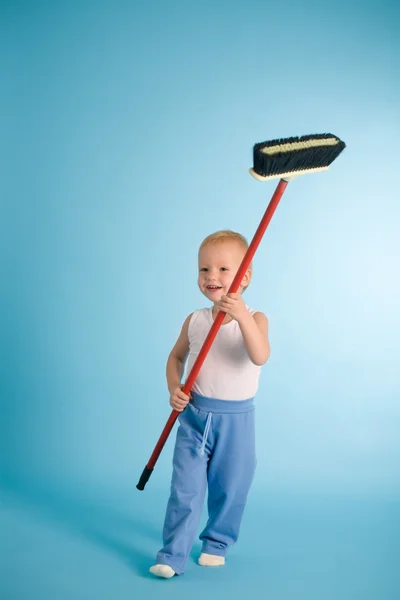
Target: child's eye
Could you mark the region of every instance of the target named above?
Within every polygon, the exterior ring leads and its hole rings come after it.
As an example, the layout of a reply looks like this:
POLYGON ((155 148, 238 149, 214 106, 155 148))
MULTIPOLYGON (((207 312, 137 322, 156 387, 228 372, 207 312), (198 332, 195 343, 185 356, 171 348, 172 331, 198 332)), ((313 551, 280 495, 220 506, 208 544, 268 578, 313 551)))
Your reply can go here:
MULTIPOLYGON (((229 270, 229 269, 225 267, 221 267, 220 269, 224 271, 229 270)), ((200 271, 208 271, 208 268, 201 268, 200 271)))

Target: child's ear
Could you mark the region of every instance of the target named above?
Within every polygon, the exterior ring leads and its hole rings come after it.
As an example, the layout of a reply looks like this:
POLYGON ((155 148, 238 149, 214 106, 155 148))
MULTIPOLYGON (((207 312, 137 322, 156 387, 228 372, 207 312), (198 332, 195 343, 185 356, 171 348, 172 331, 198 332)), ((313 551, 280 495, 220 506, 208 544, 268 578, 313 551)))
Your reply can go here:
POLYGON ((240 283, 244 286, 247 286, 249 283, 251 279, 251 270, 247 270, 242 280, 242 283, 240 283))

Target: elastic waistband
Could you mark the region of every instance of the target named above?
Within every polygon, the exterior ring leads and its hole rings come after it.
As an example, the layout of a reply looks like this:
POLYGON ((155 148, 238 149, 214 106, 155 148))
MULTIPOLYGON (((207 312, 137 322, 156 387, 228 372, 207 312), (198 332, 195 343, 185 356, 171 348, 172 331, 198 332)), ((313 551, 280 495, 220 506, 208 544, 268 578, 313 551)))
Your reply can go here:
POLYGON ((195 392, 191 391, 192 399, 190 402, 195 407, 206 412, 210 412, 218 414, 229 413, 244 413, 253 411, 255 408, 254 401, 254 397, 246 400, 226 400, 211 398, 199 395, 195 392))

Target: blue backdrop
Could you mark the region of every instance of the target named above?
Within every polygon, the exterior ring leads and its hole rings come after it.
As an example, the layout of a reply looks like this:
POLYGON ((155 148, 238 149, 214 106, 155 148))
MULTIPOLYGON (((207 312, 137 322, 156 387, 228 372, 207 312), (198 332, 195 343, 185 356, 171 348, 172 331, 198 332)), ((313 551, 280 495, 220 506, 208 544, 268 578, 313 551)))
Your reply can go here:
MULTIPOLYGON (((394 510, 392 524, 398 524, 400 437, 399 333, 400 329, 398 147, 399 132, 399 7, 386 1, 320 3, 316 2, 171 2, 1 2, 0 40, 3 76, 0 104, 1 142, 2 370, 1 469, 5 488, 59 490, 80 495, 124 498, 142 522, 149 502, 154 502, 149 522, 160 529, 170 480, 174 429, 145 492, 134 488, 170 413, 165 376, 166 360, 187 314, 208 304, 197 288, 197 249, 205 235, 224 227, 243 233, 250 242, 277 183, 257 183, 248 173, 255 141, 329 131, 343 139, 348 146, 326 173, 310 175, 290 183, 254 259, 253 279, 244 297, 248 304, 268 314, 272 355, 262 372, 257 400, 258 470, 252 493, 253 512, 262 520, 268 498, 283 506, 291 498, 330 497, 384 502, 394 510)), ((381 572, 388 600, 395 589, 395 575, 381 572)), ((382 538, 386 554, 393 557, 395 535, 382 538)), ((149 562, 160 545, 156 538, 149 546, 149 562)), ((276 583, 277 598, 287 598, 276 583)))

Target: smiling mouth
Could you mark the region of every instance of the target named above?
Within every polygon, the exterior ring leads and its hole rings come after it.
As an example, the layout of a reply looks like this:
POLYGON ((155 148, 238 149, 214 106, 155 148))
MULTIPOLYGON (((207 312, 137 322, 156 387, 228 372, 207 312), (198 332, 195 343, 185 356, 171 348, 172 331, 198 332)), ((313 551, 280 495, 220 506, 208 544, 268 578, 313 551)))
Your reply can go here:
POLYGON ((216 286, 207 286, 206 290, 207 289, 209 291, 217 291, 223 288, 216 286))

